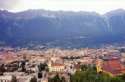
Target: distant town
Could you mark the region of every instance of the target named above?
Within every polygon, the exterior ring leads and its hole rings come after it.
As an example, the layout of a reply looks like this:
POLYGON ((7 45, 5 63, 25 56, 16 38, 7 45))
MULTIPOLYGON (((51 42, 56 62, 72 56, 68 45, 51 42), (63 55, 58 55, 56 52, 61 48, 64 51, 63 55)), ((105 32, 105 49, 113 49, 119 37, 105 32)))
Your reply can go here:
MULTIPOLYGON (((85 81, 81 81, 77 78, 75 78, 75 75, 79 74, 79 71, 81 75, 81 73, 86 71, 91 68, 95 69, 93 74, 97 74, 95 76, 99 74, 105 74, 109 77, 113 78, 118 76, 119 77, 123 77, 125 73, 125 48, 116 48, 112 47, 102 48, 91 48, 71 49, 67 49, 53 48, 40 50, 36 50, 24 48, 18 48, 4 47, 0 47, 0 82, 95 82, 95 81, 85 81)), ((116 81, 118 82, 123 82, 125 81, 125 77, 122 79, 123 81, 116 81)), ((98 79, 99 77, 100 79, 99 75, 97 79, 96 82, 101 82, 98 79)), ((115 81, 107 81, 108 82, 117 82, 115 81)), ((106 81, 102 81, 102 82, 106 82, 106 81)))

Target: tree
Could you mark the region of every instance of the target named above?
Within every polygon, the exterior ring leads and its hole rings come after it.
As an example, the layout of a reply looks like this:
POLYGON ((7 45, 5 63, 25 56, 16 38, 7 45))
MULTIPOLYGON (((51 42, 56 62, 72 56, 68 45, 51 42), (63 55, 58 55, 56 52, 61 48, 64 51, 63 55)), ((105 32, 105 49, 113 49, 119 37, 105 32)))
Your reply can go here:
POLYGON ((42 77, 42 72, 39 72, 38 74, 38 78, 42 78, 43 76, 42 77))
POLYGON ((65 77, 61 77, 61 82, 66 82, 65 77))
POLYGON ((53 82, 61 82, 61 80, 58 74, 53 78, 53 82))
POLYGON ((123 75, 119 75, 118 77, 124 80, 125 80, 125 74, 121 74, 123 75))
POLYGON ((111 79, 111 82, 125 82, 124 80, 123 80, 118 77, 115 77, 111 79))
POLYGON ((100 73, 100 74, 96 72, 96 71, 95 67, 89 66, 88 65, 86 69, 86 65, 85 67, 84 65, 81 71, 76 71, 76 73, 75 74, 70 76, 70 81, 72 82, 125 82, 125 81, 123 81, 122 77, 123 78, 124 78, 124 74, 123 76, 119 76, 118 78, 118 76, 114 77, 112 77, 108 74, 104 73, 100 73))
POLYGON ((45 64, 41 64, 41 62, 39 66, 38 64, 38 68, 39 72, 44 71, 42 70, 46 70, 47 64, 43 63, 45 64))
POLYGON ((26 67, 25 69, 26 61, 25 62, 24 60, 19 63, 19 69, 20 67, 22 72, 26 72, 26 67))
POLYGON ((0 67, 0 75, 2 75, 6 70, 4 65, 3 63, 0 67))
POLYGON ((17 82, 17 80, 15 76, 12 76, 12 81, 10 82, 17 82))
POLYGON ((57 74, 52 78, 50 78, 49 77, 48 82, 66 82, 66 81, 64 77, 59 77, 59 75, 57 74))
POLYGON ((88 67, 86 66, 88 65, 81 65, 81 69, 82 71, 86 71, 88 67))
POLYGON ((37 82, 37 78, 36 77, 32 77, 34 78, 31 78, 30 82, 37 82))

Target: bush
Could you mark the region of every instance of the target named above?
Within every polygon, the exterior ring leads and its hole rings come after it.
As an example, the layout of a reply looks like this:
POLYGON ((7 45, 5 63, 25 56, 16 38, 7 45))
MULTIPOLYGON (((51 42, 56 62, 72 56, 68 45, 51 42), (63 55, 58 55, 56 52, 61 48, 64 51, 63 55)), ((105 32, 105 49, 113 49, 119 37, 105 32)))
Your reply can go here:
POLYGON ((32 77, 34 78, 31 78, 30 82, 37 82, 37 78, 36 77, 32 77))

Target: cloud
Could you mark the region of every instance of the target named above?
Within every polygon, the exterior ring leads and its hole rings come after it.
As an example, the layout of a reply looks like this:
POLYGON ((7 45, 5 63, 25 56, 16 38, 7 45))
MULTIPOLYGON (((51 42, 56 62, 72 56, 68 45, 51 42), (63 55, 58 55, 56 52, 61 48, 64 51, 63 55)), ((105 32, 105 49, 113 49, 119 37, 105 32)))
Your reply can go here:
POLYGON ((121 8, 125 9, 125 0, 0 0, 0 9, 5 9, 15 12, 21 11, 29 9, 39 9, 54 10, 63 10, 67 11, 71 10, 76 11, 95 11, 103 14, 104 13, 109 11, 112 10, 116 9, 121 8))
POLYGON ((21 1, 19 0, 0 0, 0 9, 13 9, 15 6, 16 5, 21 1))

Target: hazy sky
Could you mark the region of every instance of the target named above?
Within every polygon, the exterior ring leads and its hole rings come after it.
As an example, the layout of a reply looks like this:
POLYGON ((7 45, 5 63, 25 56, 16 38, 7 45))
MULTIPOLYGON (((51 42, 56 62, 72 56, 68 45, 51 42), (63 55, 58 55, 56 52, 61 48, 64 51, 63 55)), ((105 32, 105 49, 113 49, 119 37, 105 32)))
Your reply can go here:
POLYGON ((111 10, 122 8, 125 9, 125 0, 0 0, 0 9, 5 9, 10 10, 15 12, 20 11, 26 10, 29 9, 40 9, 55 10, 64 10, 68 11, 66 10, 81 11, 94 11, 102 14, 111 10))

